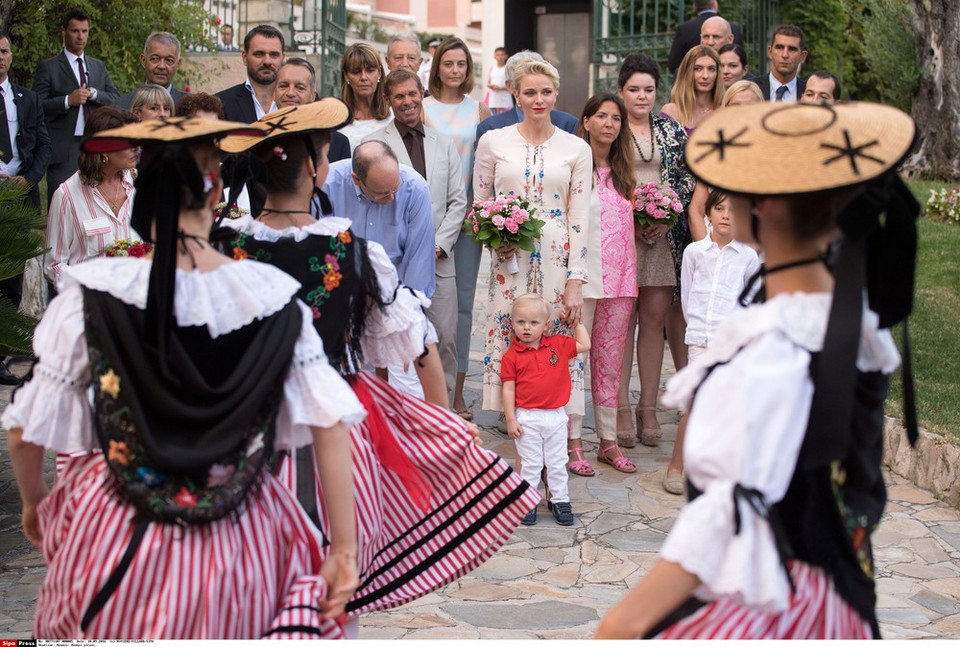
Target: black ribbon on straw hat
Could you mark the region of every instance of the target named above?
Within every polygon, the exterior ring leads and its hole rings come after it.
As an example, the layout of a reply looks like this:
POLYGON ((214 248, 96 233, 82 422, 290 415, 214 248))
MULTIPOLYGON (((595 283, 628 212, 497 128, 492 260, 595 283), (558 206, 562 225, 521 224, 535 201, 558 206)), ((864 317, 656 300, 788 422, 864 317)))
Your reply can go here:
POLYGON ((912 309, 919 206, 895 170, 914 144, 915 128, 911 117, 892 107, 865 103, 851 103, 832 106, 765 104, 729 108, 712 114, 694 132, 687 143, 686 160, 695 175, 710 185, 735 194, 789 196, 857 186, 858 190, 837 216, 837 223, 844 234, 832 264, 835 286, 823 348, 811 369, 815 389, 803 454, 808 467, 823 466, 845 456, 852 438, 850 426, 857 385, 856 363, 862 322, 864 289, 871 309, 878 314, 881 328, 901 323, 905 427, 912 445, 918 438, 907 317, 912 309), (785 160, 793 164, 793 173, 783 173, 785 160))
MULTIPOLYGON (((84 140, 81 145, 86 152, 109 152, 137 146, 145 146, 144 162, 135 183, 136 191, 130 224, 143 239, 155 243, 154 256, 150 275, 146 312, 145 342, 157 348, 161 364, 166 361, 169 333, 172 327, 176 269, 180 188, 186 187, 195 204, 202 204, 205 193, 211 188, 216 176, 204 178, 189 148, 190 143, 216 140, 231 134, 259 137, 263 132, 246 124, 198 118, 170 117, 164 119, 142 122, 99 132, 84 140)), ((168 378, 173 377, 166 366, 161 366, 168 378)))

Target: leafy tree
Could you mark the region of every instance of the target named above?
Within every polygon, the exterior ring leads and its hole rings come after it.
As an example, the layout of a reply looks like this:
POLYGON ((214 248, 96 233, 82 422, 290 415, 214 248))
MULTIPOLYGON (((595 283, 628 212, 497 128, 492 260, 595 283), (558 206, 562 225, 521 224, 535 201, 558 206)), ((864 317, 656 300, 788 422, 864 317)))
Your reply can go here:
MULTIPOLYGON (((26 198, 24 189, 16 188, 9 182, 0 182, 0 279, 10 278, 23 272, 26 261, 43 253, 43 229, 46 224, 39 212, 26 198)), ((31 317, 21 314, 9 300, 0 297, 0 355, 27 354, 31 351, 32 334, 36 321, 31 317)))
MULTIPOLYGON (((0 24, 10 35, 15 58, 12 74, 16 82, 29 86, 38 62, 58 53, 62 47, 60 22, 64 13, 74 7, 84 10, 91 16, 89 45, 86 50, 91 55, 104 61, 117 88, 123 92, 140 84, 144 77, 139 61, 145 39, 153 31, 169 31, 179 38, 183 48, 215 49, 217 19, 205 10, 201 3, 188 0, 124 0, 117 2, 81 0, 21 0, 14 3, 7 24, 0 24)), ((5 18, 0 10, 0 20, 5 18)))

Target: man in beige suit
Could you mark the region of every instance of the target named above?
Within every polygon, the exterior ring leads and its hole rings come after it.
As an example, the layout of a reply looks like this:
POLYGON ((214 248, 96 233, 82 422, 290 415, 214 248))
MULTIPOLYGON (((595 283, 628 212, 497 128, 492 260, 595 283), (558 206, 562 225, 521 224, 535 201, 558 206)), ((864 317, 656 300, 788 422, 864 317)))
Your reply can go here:
POLYGON ((466 211, 466 197, 460 158, 452 140, 422 123, 422 85, 416 73, 404 68, 398 68, 390 73, 383 82, 383 90, 394 115, 394 120, 382 129, 371 134, 364 139, 382 141, 392 149, 401 163, 412 167, 427 180, 430 190, 435 229, 436 255, 436 287, 427 315, 437 330, 439 354, 444 370, 448 390, 452 392, 457 369, 456 354, 457 301, 453 253, 466 211))

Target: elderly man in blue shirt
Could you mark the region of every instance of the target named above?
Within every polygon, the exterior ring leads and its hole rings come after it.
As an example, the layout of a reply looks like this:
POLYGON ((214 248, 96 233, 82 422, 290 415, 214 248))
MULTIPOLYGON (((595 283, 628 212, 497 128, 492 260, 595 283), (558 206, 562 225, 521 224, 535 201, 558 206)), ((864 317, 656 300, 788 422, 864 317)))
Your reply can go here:
MULTIPOLYGON (((435 273, 436 253, 434 222, 429 185, 412 167, 401 165, 391 147, 380 141, 368 141, 360 144, 354 151, 353 158, 332 162, 323 190, 329 199, 332 214, 352 220, 351 229, 356 235, 381 244, 396 268, 402 283, 432 298, 435 288, 435 273)), ((424 393, 413 366, 389 366, 390 383, 411 394, 423 398, 424 393)), ((323 217, 320 200, 316 197, 311 205, 314 217, 323 217)))
MULTIPOLYGON (((413 168, 400 165, 394 152, 383 142, 371 141, 359 145, 355 150, 352 158, 333 162, 323 189, 330 201, 334 215, 351 219, 354 234, 381 244, 394 264, 403 283, 431 297, 435 288, 435 241, 431 198, 428 184, 413 168)), ((314 199, 312 208, 315 217, 321 217, 318 199, 314 199)))

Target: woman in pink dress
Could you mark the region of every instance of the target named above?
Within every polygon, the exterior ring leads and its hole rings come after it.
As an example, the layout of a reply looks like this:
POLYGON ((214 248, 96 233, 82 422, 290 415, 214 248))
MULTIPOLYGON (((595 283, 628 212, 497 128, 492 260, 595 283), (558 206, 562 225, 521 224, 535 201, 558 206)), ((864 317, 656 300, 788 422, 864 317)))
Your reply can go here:
MULTIPOLYGON (((627 113, 622 99, 611 93, 599 93, 589 99, 583 110, 577 132, 591 147, 593 158, 593 186, 588 233, 588 275, 596 278, 584 285, 585 315, 591 338, 590 369, 596 431, 599 441, 597 460, 626 473, 636 472, 636 466, 622 454, 617 441, 617 414, 622 368, 628 340, 632 333, 630 325, 637 293, 635 236, 632 206, 632 196, 635 185, 632 144, 627 126, 627 113)), ((573 473, 587 476, 594 472, 584 457, 578 430, 572 428, 569 449, 571 460, 568 466, 573 473)), ((621 404, 629 407, 628 399, 621 404)))

